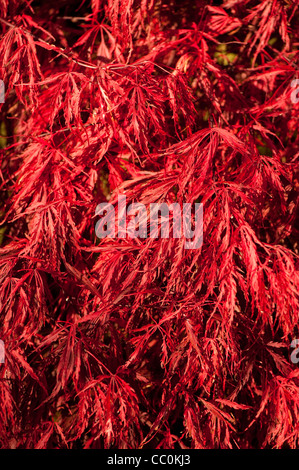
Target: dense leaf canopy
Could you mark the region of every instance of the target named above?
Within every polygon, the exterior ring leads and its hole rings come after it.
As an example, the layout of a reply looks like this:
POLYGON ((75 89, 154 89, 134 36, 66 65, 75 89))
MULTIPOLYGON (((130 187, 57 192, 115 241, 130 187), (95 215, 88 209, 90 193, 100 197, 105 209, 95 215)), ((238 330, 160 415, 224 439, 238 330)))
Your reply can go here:
POLYGON ((299 12, 297 0, 227 0, 223 2, 196 0, 66 0, 41 2, 29 0, 0 0, 0 77, 5 85, 5 102, 0 104, 0 216, 0 337, 5 345, 5 362, 0 365, 0 447, 5 448, 132 448, 296 448, 299 440, 299 368, 290 360, 291 342, 298 337, 298 162, 299 150, 297 89, 299 12), (184 238, 96 238, 96 206, 103 202, 117 203, 118 195, 126 194, 127 203, 138 202, 149 208, 151 203, 203 203, 203 245, 198 249, 186 250, 184 238))

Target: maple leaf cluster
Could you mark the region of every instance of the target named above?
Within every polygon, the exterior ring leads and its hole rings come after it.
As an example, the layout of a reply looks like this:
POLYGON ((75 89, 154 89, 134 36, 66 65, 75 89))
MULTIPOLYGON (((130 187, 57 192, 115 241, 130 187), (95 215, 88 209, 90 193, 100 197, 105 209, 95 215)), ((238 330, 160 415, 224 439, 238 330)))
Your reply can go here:
POLYGON ((291 0, 226 0, 222 2, 195 0, 111 0, 73 1, 0 0, 0 77, 5 85, 5 100, 0 105, 0 215, 0 337, 5 347, 5 361, 0 366, 0 447, 5 448, 95 448, 101 449, 171 448, 296 448, 299 440, 299 369, 290 359, 290 344, 298 335, 298 158, 299 154, 298 107, 291 84, 298 76, 299 3, 291 0), (138 202, 149 208, 151 203, 203 203, 203 245, 198 249, 186 250, 184 238, 96 238, 96 205, 105 202, 116 203, 119 194, 126 194, 127 204, 138 202))

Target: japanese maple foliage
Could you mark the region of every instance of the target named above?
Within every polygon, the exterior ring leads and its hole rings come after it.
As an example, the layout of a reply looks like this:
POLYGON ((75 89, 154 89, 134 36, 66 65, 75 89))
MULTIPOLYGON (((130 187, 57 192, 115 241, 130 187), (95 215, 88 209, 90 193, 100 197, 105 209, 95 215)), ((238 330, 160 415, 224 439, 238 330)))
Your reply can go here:
POLYGON ((227 0, 223 2, 196 0, 68 0, 40 2, 29 0, 0 0, 0 77, 5 83, 5 102, 0 105, 1 119, 0 338, 5 344, 5 363, 0 365, 0 447, 5 448, 167 448, 297 448, 299 439, 299 368, 290 359, 290 341, 299 337, 298 272, 298 158, 299 154, 298 105, 292 97, 291 81, 298 77, 299 2, 291 0, 227 0), (203 203, 203 243, 200 249, 187 250, 184 238, 97 238, 95 209, 100 202, 117 203, 118 194, 126 194, 127 204, 138 202, 149 208, 151 203, 203 203))

